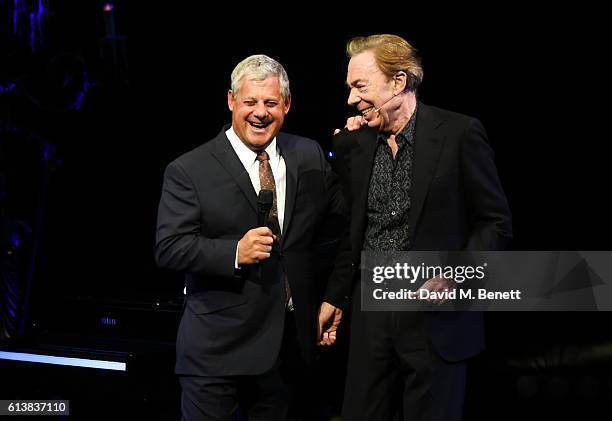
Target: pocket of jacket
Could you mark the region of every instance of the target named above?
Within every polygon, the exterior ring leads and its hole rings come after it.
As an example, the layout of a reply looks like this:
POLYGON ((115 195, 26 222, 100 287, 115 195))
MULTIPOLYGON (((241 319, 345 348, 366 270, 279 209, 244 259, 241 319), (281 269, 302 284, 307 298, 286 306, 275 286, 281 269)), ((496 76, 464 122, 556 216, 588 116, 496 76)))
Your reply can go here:
POLYGON ((233 293, 225 291, 220 291, 211 290, 207 291, 204 291, 189 295, 187 298, 187 305, 194 314, 207 314, 220 311, 229 308, 241 305, 246 303, 247 299, 246 295, 233 293))

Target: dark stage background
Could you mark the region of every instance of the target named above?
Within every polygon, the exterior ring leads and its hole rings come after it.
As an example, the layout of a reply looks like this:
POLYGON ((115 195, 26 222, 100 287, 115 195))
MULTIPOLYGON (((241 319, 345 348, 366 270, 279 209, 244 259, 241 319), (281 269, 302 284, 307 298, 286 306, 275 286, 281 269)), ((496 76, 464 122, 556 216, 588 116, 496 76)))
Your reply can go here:
MULTIPOLYGON (((606 132, 597 127, 607 119, 598 97, 603 96, 603 29, 596 16, 566 11, 542 13, 518 7, 480 11, 486 18, 468 19, 453 11, 443 16, 400 7, 368 11, 353 4, 344 15, 332 15, 323 8, 296 5, 296 13, 279 16, 268 10, 268 5, 219 13, 189 4, 114 2, 114 30, 102 2, 48 2, 41 33, 32 42, 24 22, 19 32, 12 25, 13 1, 0 1, 0 154, 7 194, 5 212, 33 229, 22 237, 37 251, 31 286, 31 317, 17 343, 49 341, 78 348, 80 339, 127 351, 144 360, 160 355, 156 366, 171 392, 166 400, 168 414, 177 409, 177 386, 172 376, 172 346, 182 294, 182 277, 156 268, 153 258, 154 230, 163 172, 170 160, 215 136, 231 118, 225 102, 231 70, 245 56, 263 52, 282 62, 290 77, 293 103, 283 130, 314 138, 328 149, 334 128, 343 126, 351 111, 346 105, 344 44, 351 36, 387 32, 402 35, 421 51, 425 75, 420 95, 422 102, 478 117, 486 127, 514 218, 514 250, 607 250, 611 233, 606 132), (104 317, 117 319, 117 326, 100 323, 104 317), (46 197, 39 196, 43 184, 46 197)), ((480 419, 505 409, 508 417, 530 414, 555 415, 598 413, 612 396, 610 315, 606 313, 493 313, 487 315, 488 351, 475 362, 466 407, 466 419, 480 419)), ((141 407, 152 408, 151 399, 164 394, 162 386, 134 394, 141 407)), ((345 342, 328 354, 330 363, 340 374, 345 342)), ((77 391, 60 385, 39 383, 38 393, 56 386, 68 398, 77 391)), ((27 368, 11 367, 16 385, 27 368)), ((331 413, 338 407, 338 393, 331 392, 331 413)), ((22 384, 20 397, 38 399, 22 384)))

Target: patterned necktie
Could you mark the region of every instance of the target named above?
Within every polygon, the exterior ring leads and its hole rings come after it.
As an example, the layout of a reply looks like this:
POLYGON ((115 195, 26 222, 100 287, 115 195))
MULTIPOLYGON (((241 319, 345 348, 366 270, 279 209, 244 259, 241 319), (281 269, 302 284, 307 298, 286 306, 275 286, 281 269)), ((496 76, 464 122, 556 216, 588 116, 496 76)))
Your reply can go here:
MULTIPOLYGON (((273 195, 273 201, 268 220, 268 226, 277 237, 277 241, 280 242, 281 238, 281 232, 278 218, 277 199, 275 182, 269 161, 269 154, 264 150, 257 152, 257 159, 259 162, 259 169, 260 185, 261 189, 266 189, 272 191, 273 195)), ((285 283, 286 301, 285 301, 289 308, 293 306, 290 304, 291 293, 286 274, 283 274, 284 282, 285 283)))
POLYGON ((277 237, 280 243, 281 232, 278 218, 277 201, 276 189, 275 182, 269 161, 269 154, 264 150, 258 152, 256 158, 259 162, 259 176, 261 189, 271 190, 273 194, 273 202, 268 221, 268 226, 277 237))

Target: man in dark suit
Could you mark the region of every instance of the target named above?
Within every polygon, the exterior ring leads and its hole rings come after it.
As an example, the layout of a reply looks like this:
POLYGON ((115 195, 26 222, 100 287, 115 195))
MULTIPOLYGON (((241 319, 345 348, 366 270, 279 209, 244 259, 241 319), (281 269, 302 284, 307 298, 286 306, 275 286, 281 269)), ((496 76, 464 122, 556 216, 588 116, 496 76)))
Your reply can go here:
POLYGON ((287 74, 279 63, 263 54, 246 58, 233 70, 227 99, 233 122, 212 140, 178 158, 167 167, 159 209, 155 259, 161 267, 186 272, 186 303, 178 332, 176 369, 182 388, 182 413, 185 420, 235 420, 238 408, 250 420, 283 420, 287 417, 290 383, 313 360, 318 342, 325 345, 333 343, 342 311, 336 306, 346 299, 338 285, 321 286, 314 280, 312 255, 318 228, 325 219, 343 214, 339 190, 319 145, 312 140, 279 132, 290 107, 291 99, 287 74), (266 226, 258 227, 258 192, 265 188, 274 194, 266 226))
MULTIPOLYGON (((481 122, 473 118, 429 106, 417 101, 416 92, 423 75, 417 51, 402 38, 394 35, 375 35, 350 40, 346 49, 350 58, 346 81, 350 89, 348 104, 357 108, 359 115, 348 119, 345 130, 336 132, 333 143, 336 154, 334 165, 341 179, 350 211, 350 227, 344 240, 332 277, 336 281, 341 278, 353 292, 350 348, 343 415, 346 420, 457 420, 461 418, 465 383, 466 359, 480 352, 484 346, 482 314, 473 312, 364 312, 360 307, 359 265, 362 251, 425 250, 499 250, 511 239, 511 217, 481 122)), ((454 281, 440 277, 428 280, 422 287, 435 292, 455 288, 454 281)))

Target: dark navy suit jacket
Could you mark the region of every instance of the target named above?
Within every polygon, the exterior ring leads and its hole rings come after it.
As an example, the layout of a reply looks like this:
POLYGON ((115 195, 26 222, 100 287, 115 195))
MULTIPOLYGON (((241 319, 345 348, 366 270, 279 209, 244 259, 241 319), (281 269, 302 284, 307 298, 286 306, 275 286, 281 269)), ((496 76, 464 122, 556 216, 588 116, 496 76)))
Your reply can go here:
POLYGON ((178 331, 176 374, 216 376, 260 374, 270 369, 277 360, 283 335, 285 308, 283 273, 288 277, 294 304, 298 338, 305 360, 312 361, 316 351, 317 311, 322 299, 334 303, 344 300, 342 285, 327 284, 314 276, 313 250, 317 240, 319 228, 334 217, 343 218, 343 207, 339 186, 320 147, 315 141, 281 132, 277 137, 277 144, 287 168, 284 226, 281 244, 263 264, 261 271, 252 265, 245 265, 238 274, 234 269, 237 242, 248 230, 257 226, 257 197, 248 175, 226 136, 225 128, 215 138, 173 161, 166 169, 162 194, 159 206, 156 242, 156 260, 161 267, 185 272, 187 289, 186 304, 178 331))

